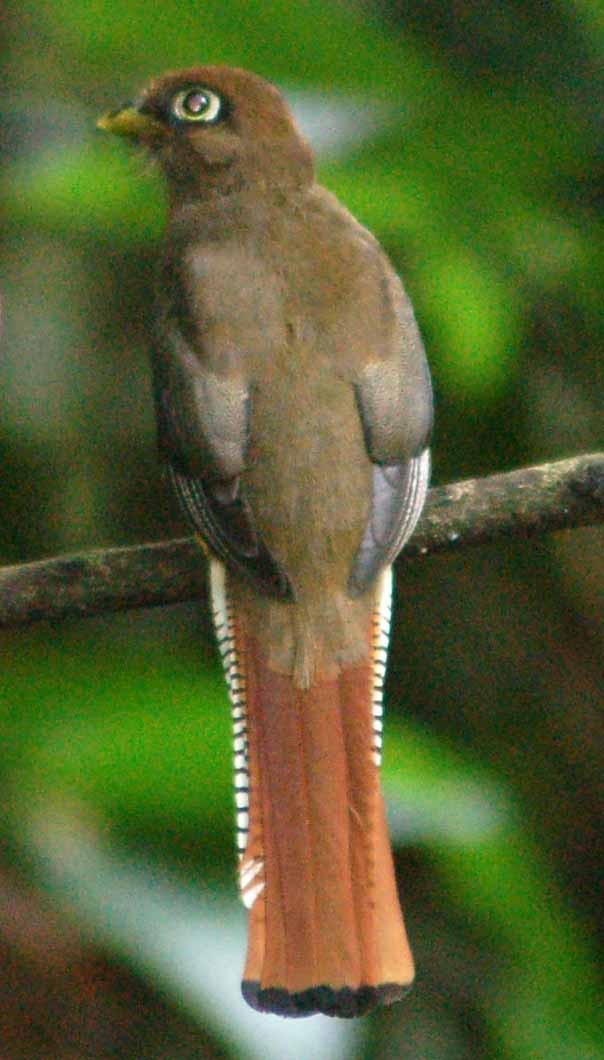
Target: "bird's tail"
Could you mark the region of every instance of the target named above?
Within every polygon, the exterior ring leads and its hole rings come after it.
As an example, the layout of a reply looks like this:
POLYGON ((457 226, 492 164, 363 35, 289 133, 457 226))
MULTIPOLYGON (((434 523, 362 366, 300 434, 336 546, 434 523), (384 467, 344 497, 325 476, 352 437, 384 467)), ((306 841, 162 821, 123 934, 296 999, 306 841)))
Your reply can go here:
POLYGON ((256 636, 231 609, 223 566, 212 561, 212 587, 215 623, 233 705, 239 878, 242 898, 249 911, 248 949, 242 988, 246 1001, 258 1010, 298 1017, 318 1012, 345 1017, 359 1015, 380 1003, 390 1003, 405 994, 413 979, 413 963, 399 906, 379 778, 381 739, 381 696, 390 618, 390 572, 386 573, 368 637, 368 661, 345 668, 332 680, 318 680, 307 689, 297 688, 290 677, 269 667, 256 636))

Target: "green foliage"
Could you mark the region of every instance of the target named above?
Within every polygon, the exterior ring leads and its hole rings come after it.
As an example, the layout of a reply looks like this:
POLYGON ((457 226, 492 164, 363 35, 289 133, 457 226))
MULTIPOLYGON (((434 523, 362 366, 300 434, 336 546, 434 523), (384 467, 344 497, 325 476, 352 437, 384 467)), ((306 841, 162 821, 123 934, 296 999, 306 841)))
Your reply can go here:
POLYGON ((57 3, 51 0, 35 7, 50 41, 59 48, 67 67, 71 57, 78 67, 84 56, 90 73, 102 80, 116 73, 132 92, 133 79, 151 76, 162 70, 211 63, 248 66, 275 80, 288 81, 293 68, 300 71, 296 81, 328 90, 346 89, 352 92, 397 93, 423 76, 423 66, 412 45, 394 37, 380 21, 369 19, 358 3, 343 5, 310 0, 294 6, 283 0, 260 4, 237 0, 228 5, 212 0, 201 9, 169 2, 152 15, 143 0, 131 0, 117 18, 114 5, 104 0, 87 0, 76 9, 68 9, 57 18, 57 3))
POLYGON ((42 230, 50 234, 108 241, 123 250, 136 243, 159 238, 162 228, 163 200, 158 176, 133 165, 131 158, 100 139, 67 152, 60 147, 15 163, 4 174, 2 191, 13 225, 28 226, 35 220, 42 230), (99 189, 99 172, 106 172, 106 178, 99 189), (125 212, 132 219, 128 225, 123 225, 125 212))

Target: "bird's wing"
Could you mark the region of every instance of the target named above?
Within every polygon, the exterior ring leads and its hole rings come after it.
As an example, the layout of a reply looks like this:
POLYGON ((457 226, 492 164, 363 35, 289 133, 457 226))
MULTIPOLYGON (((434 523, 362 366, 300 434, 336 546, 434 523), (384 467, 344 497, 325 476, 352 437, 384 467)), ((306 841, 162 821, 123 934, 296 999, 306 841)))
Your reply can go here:
POLYGON ((420 516, 428 486, 430 467, 429 439, 432 423, 432 393, 427 361, 409 300, 395 274, 389 270, 384 277, 394 325, 385 349, 364 364, 355 383, 358 407, 363 426, 367 450, 373 464, 372 495, 368 519, 361 544, 354 559, 349 581, 349 591, 354 595, 362 593, 375 579, 381 569, 393 561, 412 533, 420 516))
POLYGON ((286 600, 293 595, 287 574, 270 553, 258 534, 250 508, 240 487, 240 479, 247 457, 251 400, 249 384, 240 374, 220 375, 201 360, 173 319, 158 324, 153 351, 154 386, 160 450, 166 462, 168 473, 184 513, 194 531, 204 539, 216 555, 268 595, 286 600))

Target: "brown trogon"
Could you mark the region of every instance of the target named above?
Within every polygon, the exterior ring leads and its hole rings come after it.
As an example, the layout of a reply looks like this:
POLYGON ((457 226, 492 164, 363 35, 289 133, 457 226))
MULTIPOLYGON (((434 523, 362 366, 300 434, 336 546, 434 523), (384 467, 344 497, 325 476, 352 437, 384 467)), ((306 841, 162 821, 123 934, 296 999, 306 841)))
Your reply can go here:
POLYGON ((248 947, 242 989, 253 1008, 290 1016, 322 1013, 350 1017, 403 996, 413 979, 413 965, 399 904, 379 779, 382 698, 390 620, 391 564, 417 523, 427 490, 432 403, 428 368, 410 301, 378 242, 314 178, 312 154, 276 88, 253 73, 209 65, 166 74, 148 84, 136 101, 106 115, 98 125, 146 147, 168 180, 169 209, 156 293, 151 353, 160 450, 183 510, 209 552, 214 620, 232 702, 240 889, 249 913, 248 947))

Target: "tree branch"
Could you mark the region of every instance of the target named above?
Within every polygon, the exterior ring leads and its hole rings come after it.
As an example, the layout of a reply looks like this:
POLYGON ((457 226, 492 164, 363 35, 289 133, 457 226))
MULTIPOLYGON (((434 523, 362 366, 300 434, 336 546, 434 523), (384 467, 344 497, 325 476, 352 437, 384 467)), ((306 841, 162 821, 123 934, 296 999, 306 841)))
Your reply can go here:
MULTIPOLYGON (((422 518, 412 540, 397 563, 411 563, 438 552, 507 539, 527 538, 551 531, 604 523, 604 452, 463 482, 430 490, 422 518)), ((40 619, 54 619, 172 603, 206 597, 205 565, 200 548, 193 537, 133 547, 94 551, 0 569, 0 627, 18 626, 40 619)))

